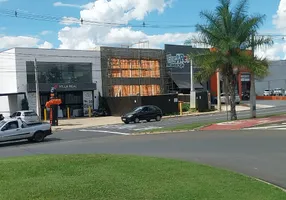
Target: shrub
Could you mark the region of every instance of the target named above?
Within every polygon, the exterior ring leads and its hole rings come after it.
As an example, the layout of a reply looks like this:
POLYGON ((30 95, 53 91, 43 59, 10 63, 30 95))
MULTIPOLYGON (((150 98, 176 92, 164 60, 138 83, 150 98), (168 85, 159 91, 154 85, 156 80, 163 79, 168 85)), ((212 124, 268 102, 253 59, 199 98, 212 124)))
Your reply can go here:
POLYGON ((188 103, 183 103, 182 107, 182 111, 185 112, 191 111, 190 110, 190 104, 188 103))

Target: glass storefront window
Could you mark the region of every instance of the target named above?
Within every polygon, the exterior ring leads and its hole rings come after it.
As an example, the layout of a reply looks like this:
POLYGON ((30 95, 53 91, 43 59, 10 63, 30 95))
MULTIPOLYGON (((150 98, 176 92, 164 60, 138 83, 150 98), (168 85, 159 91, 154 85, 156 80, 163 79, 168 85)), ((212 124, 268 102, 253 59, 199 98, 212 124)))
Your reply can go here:
MULTIPOLYGON (((38 62, 37 65, 38 65, 39 83, 91 83, 92 81, 92 64, 90 63, 58 63, 42 62, 38 62)), ((27 79, 28 83, 34 83, 35 81, 34 64, 33 62, 28 62, 26 63, 27 75, 27 79)))

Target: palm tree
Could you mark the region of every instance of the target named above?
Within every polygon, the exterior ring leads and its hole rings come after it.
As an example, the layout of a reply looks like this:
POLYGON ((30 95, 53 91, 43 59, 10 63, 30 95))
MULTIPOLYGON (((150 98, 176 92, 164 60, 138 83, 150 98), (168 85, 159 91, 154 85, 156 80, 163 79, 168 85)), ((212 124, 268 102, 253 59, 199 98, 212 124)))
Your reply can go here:
POLYGON ((214 11, 201 11, 200 16, 207 22, 203 25, 199 23, 196 27, 198 35, 190 40, 194 43, 207 45, 211 48, 200 54, 196 54, 190 55, 191 59, 195 62, 197 66, 200 66, 200 70, 196 76, 197 79, 202 80, 206 80, 219 70, 223 78, 224 89, 227 97, 230 97, 229 102, 231 109, 231 120, 237 120, 235 97, 236 73, 241 69, 246 69, 256 76, 261 77, 265 76, 268 71, 268 63, 266 59, 257 57, 253 55, 253 52, 248 49, 266 45, 272 45, 272 39, 268 37, 252 37, 263 23, 266 15, 255 14, 257 15, 249 15, 247 12, 248 4, 248 0, 242 0, 231 10, 231 0, 219 0, 219 4, 214 11))

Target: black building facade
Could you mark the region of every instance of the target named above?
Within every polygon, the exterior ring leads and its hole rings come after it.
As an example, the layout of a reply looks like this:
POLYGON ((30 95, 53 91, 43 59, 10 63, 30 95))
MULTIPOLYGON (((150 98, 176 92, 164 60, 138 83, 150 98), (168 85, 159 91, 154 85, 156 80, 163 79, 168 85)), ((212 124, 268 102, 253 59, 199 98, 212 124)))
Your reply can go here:
MULTIPOLYGON (((193 48, 192 46, 182 45, 174 45, 166 44, 165 46, 166 60, 166 71, 170 78, 169 87, 169 93, 177 92, 186 94, 190 94, 191 80, 191 75, 190 70, 191 62, 187 56, 191 53, 200 53, 206 50, 207 49, 197 48, 193 48)), ((194 88, 195 90, 199 90, 208 89, 208 83, 199 83, 194 79, 194 88)), ((193 62, 193 72, 194 74, 199 70, 197 66, 193 62)))

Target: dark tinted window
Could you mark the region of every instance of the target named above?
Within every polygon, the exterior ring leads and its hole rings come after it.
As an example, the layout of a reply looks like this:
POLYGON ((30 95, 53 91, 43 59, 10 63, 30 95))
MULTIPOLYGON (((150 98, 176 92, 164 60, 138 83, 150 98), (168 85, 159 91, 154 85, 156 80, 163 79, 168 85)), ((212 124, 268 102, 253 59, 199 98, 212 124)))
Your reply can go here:
MULTIPOLYGON (((92 64, 90 63, 61 63, 43 62, 39 62, 37 63, 38 67, 39 78, 39 83, 91 83, 92 81, 92 64)), ((27 73, 27 77, 28 83, 35 83, 34 63, 32 62, 28 62, 26 63, 27 73)))
POLYGON ((17 116, 15 115, 18 113, 13 113, 11 116, 12 118, 17 116))
POLYGON ((38 115, 34 112, 26 112, 25 111, 24 116, 36 116, 38 115))
POLYGON ((17 112, 16 116, 21 116, 21 113, 19 112, 17 112))
POLYGON ((141 110, 144 112, 147 112, 151 110, 149 107, 145 107, 141 110))
POLYGON ((19 128, 18 127, 18 122, 14 121, 16 122, 10 122, 6 125, 5 129, 7 127, 6 131, 7 130, 11 130, 19 128))

